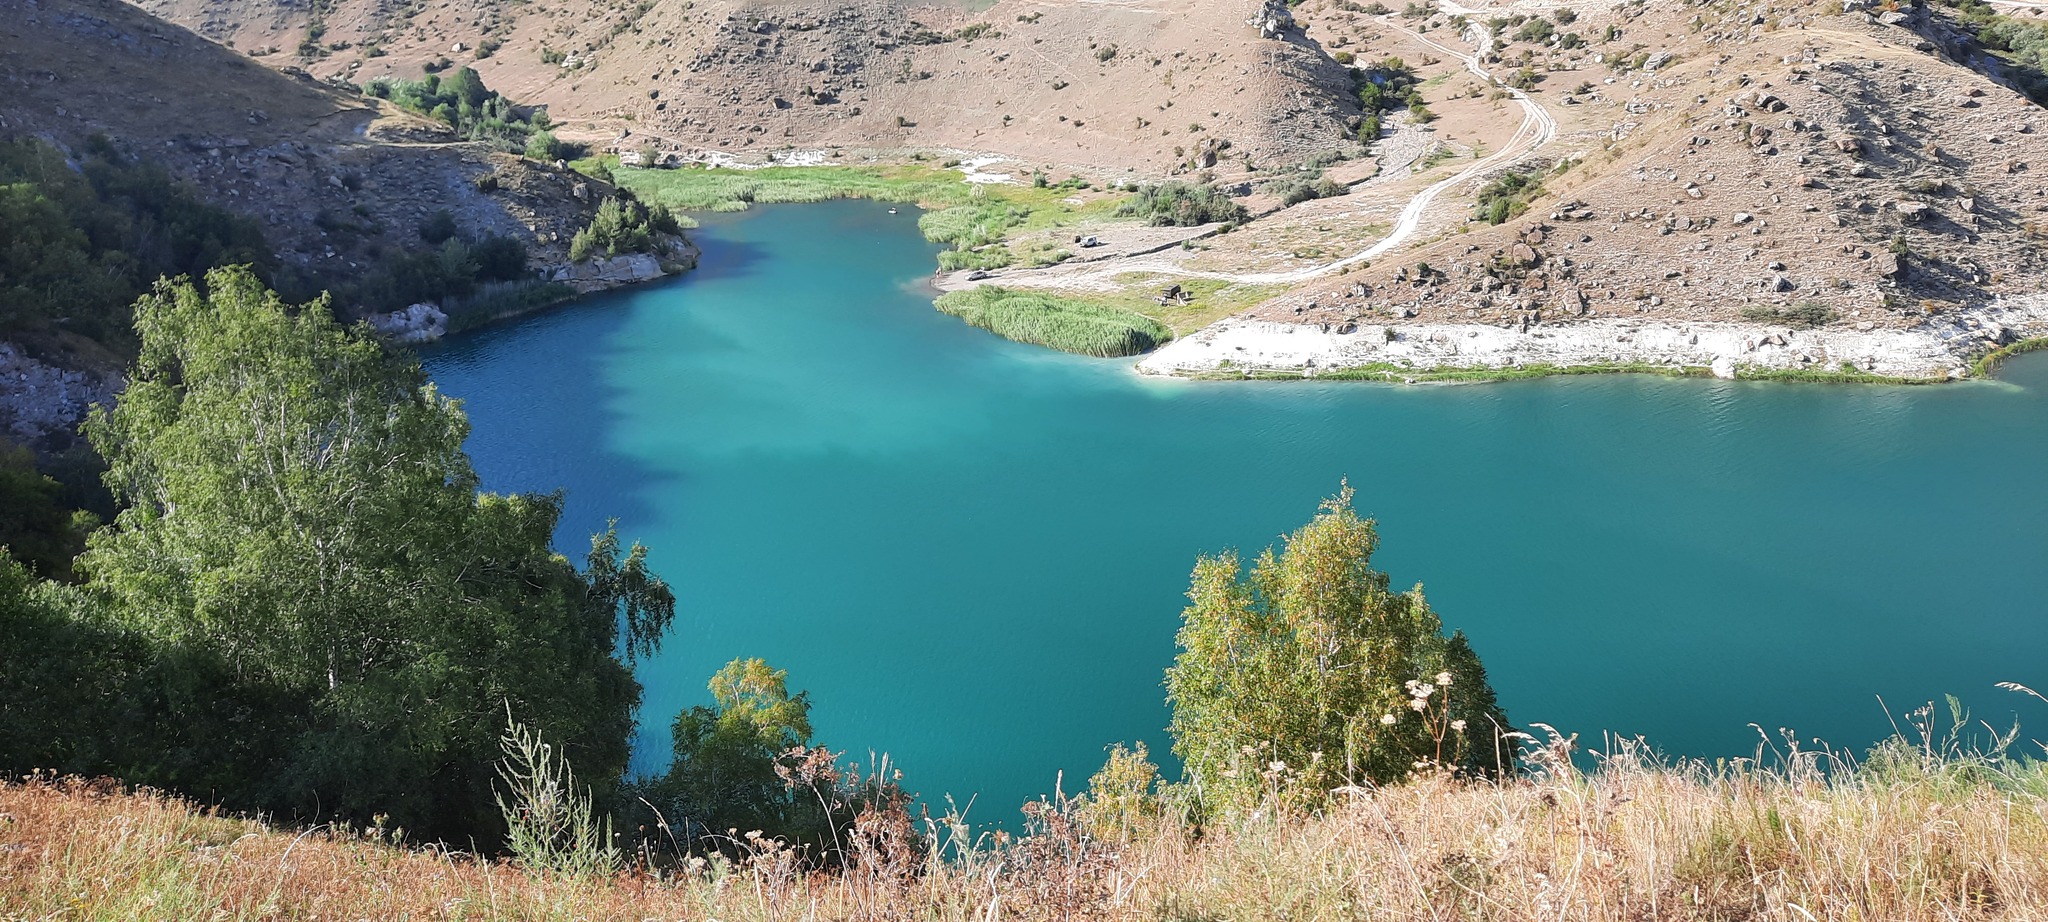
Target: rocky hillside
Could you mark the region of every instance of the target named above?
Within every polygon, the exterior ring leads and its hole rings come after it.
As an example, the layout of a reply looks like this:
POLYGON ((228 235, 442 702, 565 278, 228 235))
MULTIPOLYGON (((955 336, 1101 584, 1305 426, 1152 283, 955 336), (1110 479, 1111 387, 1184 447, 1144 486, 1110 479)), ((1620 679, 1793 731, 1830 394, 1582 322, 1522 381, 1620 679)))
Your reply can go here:
POLYGON ((279 0, 139 0, 146 8, 243 49, 265 63, 361 82, 381 75, 416 77, 424 66, 468 65, 515 98, 548 104, 556 118, 590 125, 594 140, 633 150, 648 142, 679 155, 728 154, 757 160, 782 150, 948 148, 1102 173, 1164 174, 1222 144, 1257 161, 1299 160, 1337 147, 1359 112, 1346 71, 1279 7, 1257 1, 1002 0, 987 8, 935 0, 563 0, 521 4, 466 0, 435 4, 352 0, 310 5, 279 0))
MULTIPOLYGON (((423 250, 422 226, 452 216, 452 231, 472 238, 505 237, 522 243, 536 266, 566 263, 569 239, 588 223, 601 192, 580 176, 454 141, 444 126, 319 82, 302 72, 281 73, 118 0, 0 0, 0 139, 37 139, 81 163, 92 139, 104 137, 119 155, 164 171, 209 205, 252 220, 277 258, 279 284, 304 296, 360 279, 385 262, 423 250)), ((0 391, 0 436, 26 442, 69 429, 88 402, 110 395, 122 358, 76 336, 41 335, 0 346, 0 366, 18 386, 0 391)), ((342 300, 335 308, 346 317, 361 306, 342 300)))
MULTIPOLYGON (((2048 227, 2048 183, 2041 175, 2043 110, 2019 93, 1951 58, 1926 36, 1946 34, 1938 17, 1894 15, 1885 23, 1855 12, 1819 16, 1809 7, 1720 9, 1701 4, 1689 9, 1589 17, 1593 30, 1609 19, 1653 55, 1632 66, 1611 60, 1627 50, 1561 52, 1509 41, 1493 58, 1529 56, 1542 81, 1531 95, 1567 120, 1567 131, 1518 171, 1543 182, 1524 216, 1405 251, 1364 271, 1305 288, 1268 306, 1269 315, 1313 314, 1342 322, 1386 317, 1513 324, 1621 314, 1731 322, 1800 309, 1818 318, 1829 312, 1861 329, 1919 324, 1932 314, 1983 307, 1999 296, 2037 292, 2048 264, 2039 244, 2048 227)), ((1500 177, 1475 179, 1475 196, 1500 177)))
POLYGON ((257 219, 284 261, 320 276, 346 274, 417 238, 414 230, 436 211, 449 210, 467 232, 512 236, 528 243, 537 262, 559 261, 572 234, 589 220, 588 188, 577 194, 581 178, 456 143, 443 127, 316 81, 302 72, 277 73, 215 43, 114 0, 4 0, 9 12, 0 21, 0 136, 36 136, 71 147, 94 135, 105 135, 133 155, 164 166, 217 205, 257 219))

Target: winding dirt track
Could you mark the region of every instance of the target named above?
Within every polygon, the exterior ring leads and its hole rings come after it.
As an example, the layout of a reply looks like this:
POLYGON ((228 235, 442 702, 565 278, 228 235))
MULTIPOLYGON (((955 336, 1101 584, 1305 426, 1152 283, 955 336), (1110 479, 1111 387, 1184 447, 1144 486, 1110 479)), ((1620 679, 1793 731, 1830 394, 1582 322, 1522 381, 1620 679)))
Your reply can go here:
POLYGON ((1376 258, 1405 244, 1421 229, 1426 212, 1442 194, 1477 177, 1526 162, 1557 135, 1556 119, 1526 92, 1502 84, 1486 71, 1481 57, 1491 47, 1493 36, 1481 30, 1479 50, 1469 55, 1439 43, 1403 26, 1390 14, 1381 21, 1426 47, 1463 62, 1467 71, 1504 90, 1522 107, 1525 116, 1503 149, 1420 191, 1404 206, 1389 234, 1364 250, 1324 264, 1289 271, 1236 273, 1192 270, 1181 267, 1171 257, 1143 257, 1095 262, 1080 272, 1055 268, 1030 273, 1009 272, 989 283, 1018 287, 1073 289, 1115 289, 1114 277, 1135 271, 1175 277, 1212 279, 1249 284, 1294 284, 1320 277, 1376 258))

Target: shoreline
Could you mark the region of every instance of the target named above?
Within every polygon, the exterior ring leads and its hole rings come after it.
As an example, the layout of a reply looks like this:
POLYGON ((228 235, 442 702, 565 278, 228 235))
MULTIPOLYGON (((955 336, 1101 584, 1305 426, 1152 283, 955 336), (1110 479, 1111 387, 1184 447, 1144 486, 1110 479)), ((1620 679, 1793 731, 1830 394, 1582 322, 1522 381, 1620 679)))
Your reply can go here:
POLYGON ((2008 356, 2048 346, 2048 295, 1997 302, 1983 309, 1934 318, 1908 329, 1795 329, 1780 325, 1635 319, 1603 319, 1557 325, 1503 326, 1476 324, 1298 324, 1231 317, 1160 347, 1134 365, 1140 375, 1216 380, 1334 379, 1405 382, 1484 382, 1563 374, 1640 373, 1724 378, 1918 384, 1985 376, 2008 356))

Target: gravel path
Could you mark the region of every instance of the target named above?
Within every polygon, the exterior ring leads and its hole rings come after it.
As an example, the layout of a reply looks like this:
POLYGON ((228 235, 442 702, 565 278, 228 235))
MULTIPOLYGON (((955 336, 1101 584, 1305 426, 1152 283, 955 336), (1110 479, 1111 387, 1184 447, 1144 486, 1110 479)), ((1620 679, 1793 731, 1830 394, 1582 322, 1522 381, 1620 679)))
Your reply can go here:
MULTIPOLYGON (((1008 272, 986 283, 1017 287, 1104 291, 1123 288, 1115 278, 1135 271, 1182 278, 1213 279, 1246 284, 1298 284, 1374 259, 1408 242, 1422 226, 1429 209, 1446 192, 1480 176, 1519 165, 1533 157, 1557 132, 1557 122, 1543 106, 1522 90, 1504 86, 1487 72, 1481 59, 1492 43, 1491 34, 1475 27, 1480 35, 1479 50, 1467 55, 1403 27, 1394 15, 1387 15, 1381 21, 1423 45, 1463 63, 1468 71, 1505 91, 1523 108, 1524 118, 1502 150, 1422 190, 1407 202, 1387 235, 1364 250, 1328 263, 1287 271, 1238 273, 1190 270, 1182 266, 1177 256, 1162 254, 1096 262, 1080 269, 1056 267, 1038 272, 1008 272)), ((1403 119, 1392 135, 1382 141, 1382 156, 1389 158, 1378 175, 1359 184, 1354 189, 1402 180, 1430 146, 1429 134, 1403 119)), ((963 278, 947 278, 941 288, 973 287, 982 282, 963 278)))

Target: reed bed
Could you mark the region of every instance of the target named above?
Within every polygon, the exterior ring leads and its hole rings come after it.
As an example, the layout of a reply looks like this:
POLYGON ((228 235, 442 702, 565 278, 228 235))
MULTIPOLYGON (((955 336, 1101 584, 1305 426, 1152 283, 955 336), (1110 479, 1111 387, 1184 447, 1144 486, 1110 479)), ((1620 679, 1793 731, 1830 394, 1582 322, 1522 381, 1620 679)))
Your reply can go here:
POLYGON ((962 182, 958 173, 920 167, 819 167, 637 169, 627 168, 615 171, 616 180, 644 200, 658 202, 674 210, 726 212, 747 210, 754 203, 808 203, 854 198, 935 205, 957 205, 969 202, 974 188, 962 182))
POLYGON ((1112 306, 1041 293, 987 286, 944 294, 934 302, 937 309, 1009 339, 1088 356, 1117 357, 1141 354, 1172 338, 1171 330, 1151 318, 1112 306))
POLYGON ((1861 762, 1791 749, 1726 763, 1666 762, 1635 743, 1616 743, 1582 773, 1554 736, 1528 774, 1494 784, 1426 774, 1395 786, 1347 790, 1312 812, 1283 797, 1196 828, 1164 810, 1107 822, 1085 797, 1029 804, 1026 835, 975 838, 960 817, 899 819, 836 871, 806 871, 773 843, 663 873, 641 869, 602 877, 548 875, 444 850, 401 846, 380 829, 274 830, 255 820, 218 816, 186 800, 101 783, 36 778, 0 785, 0 918, 12 920, 216 919, 953 920, 1591 920, 1784 920, 2036 920, 2048 917, 2048 778, 2038 761, 1897 739, 1861 762))

